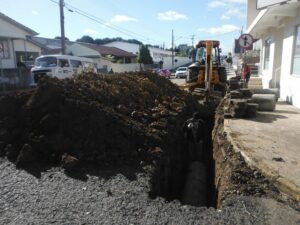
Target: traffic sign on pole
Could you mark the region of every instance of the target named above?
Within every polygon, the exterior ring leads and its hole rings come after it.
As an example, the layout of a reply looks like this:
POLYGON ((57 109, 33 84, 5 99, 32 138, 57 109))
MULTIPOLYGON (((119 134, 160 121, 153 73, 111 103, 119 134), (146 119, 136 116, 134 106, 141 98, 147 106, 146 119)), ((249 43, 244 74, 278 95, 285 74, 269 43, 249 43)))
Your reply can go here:
POLYGON ((239 37, 238 41, 241 48, 249 48, 253 43, 253 39, 252 35, 248 34, 243 34, 239 37))

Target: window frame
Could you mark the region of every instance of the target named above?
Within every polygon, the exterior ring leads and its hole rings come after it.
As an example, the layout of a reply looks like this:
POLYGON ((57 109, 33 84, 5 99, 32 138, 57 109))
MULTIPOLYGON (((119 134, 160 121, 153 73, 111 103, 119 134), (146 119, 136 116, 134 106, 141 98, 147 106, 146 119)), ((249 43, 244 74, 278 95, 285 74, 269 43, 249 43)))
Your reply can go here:
POLYGON ((3 43, 6 42, 7 44, 7 50, 6 54, 7 53, 6 55, 4 50, 3 52, 3 58, 0 53, 0 59, 4 60, 12 58, 10 56, 10 52, 9 39, 6 39, 0 38, 0 47, 2 44, 2 49, 4 49, 4 47, 3 43))
MULTIPOLYGON (((295 26, 294 33, 293 49, 292 54, 291 67, 290 71, 292 72, 290 72, 291 76, 296 77, 300 77, 300 72, 299 70, 299 74, 295 73, 294 72, 294 63, 295 63, 294 61, 296 50, 297 41, 298 35, 300 40, 300 24, 299 24, 295 26), (298 32, 299 30, 299 34, 298 32)), ((300 59, 300 55, 299 53, 299 57, 300 59)), ((300 46, 300 43, 299 44, 300 46)))
POLYGON ((69 68, 70 67, 70 63, 68 59, 59 58, 58 61, 58 63, 59 67, 64 68, 65 67, 69 68), (61 61, 62 63, 64 61, 65 63, 66 61, 68 66, 66 66, 66 64, 61 65, 61 61))

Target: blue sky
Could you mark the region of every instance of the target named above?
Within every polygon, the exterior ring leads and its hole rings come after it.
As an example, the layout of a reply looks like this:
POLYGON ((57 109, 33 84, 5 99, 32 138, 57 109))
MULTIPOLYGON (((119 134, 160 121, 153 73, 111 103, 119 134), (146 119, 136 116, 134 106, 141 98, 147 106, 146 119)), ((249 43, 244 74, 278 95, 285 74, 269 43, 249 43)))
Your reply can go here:
MULTIPOLYGON (((233 38, 238 38, 241 29, 246 23, 246 4, 247 0, 143 0, 65 0, 66 5, 65 12, 65 24, 66 36, 71 40, 76 40, 84 35, 88 35, 94 38, 117 37, 121 37, 125 39, 130 39, 134 38, 143 42, 162 46, 164 42, 166 47, 170 47, 171 43, 171 33, 173 28, 174 34, 175 44, 192 44, 192 35, 194 35, 194 43, 202 39, 216 39, 221 41, 224 52, 230 51, 233 43, 233 38), (81 15, 82 14, 89 15, 93 20, 81 15)), ((0 0, 1 6, 0 11, 13 19, 34 30, 42 37, 52 38, 60 35, 59 8, 57 4, 58 0, 0 0)))

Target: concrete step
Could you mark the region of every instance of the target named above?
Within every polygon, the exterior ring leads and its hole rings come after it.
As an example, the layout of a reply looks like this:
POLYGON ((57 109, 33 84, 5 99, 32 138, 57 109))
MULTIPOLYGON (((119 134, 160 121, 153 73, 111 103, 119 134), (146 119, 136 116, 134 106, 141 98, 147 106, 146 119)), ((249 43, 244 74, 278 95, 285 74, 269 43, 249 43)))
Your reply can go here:
POLYGON ((262 89, 262 85, 252 85, 248 84, 248 89, 252 89, 250 90, 255 89, 262 89))

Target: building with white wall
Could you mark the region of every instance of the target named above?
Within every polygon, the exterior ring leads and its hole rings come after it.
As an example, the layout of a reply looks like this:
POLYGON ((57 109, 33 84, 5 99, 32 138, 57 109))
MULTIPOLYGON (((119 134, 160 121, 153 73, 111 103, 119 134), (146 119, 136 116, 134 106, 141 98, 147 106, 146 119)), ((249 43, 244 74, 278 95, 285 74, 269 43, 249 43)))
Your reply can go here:
MULTIPOLYGON (((162 49, 153 47, 148 47, 151 56, 154 62, 158 64, 161 61, 163 61, 163 67, 166 69, 171 69, 173 65, 172 64, 172 52, 167 50, 162 49)), ((115 41, 104 45, 106 46, 115 47, 123 50, 137 55, 139 54, 140 46, 139 44, 129 43, 121 41, 115 41)), ((174 67, 175 67, 191 63, 191 59, 187 57, 175 57, 173 58, 178 60, 174 63, 174 67)))
POLYGON ((269 3, 273 2, 277 3, 279 2, 284 3, 272 5, 258 10, 255 5, 267 1, 253 0, 248 0, 247 27, 247 33, 249 33, 256 38, 260 39, 261 48, 260 61, 260 67, 259 74, 262 78, 263 84, 263 88, 273 88, 275 87, 280 89, 280 98, 287 101, 300 108, 300 26, 300 2, 296 1, 269 1, 269 3))
POLYGON ((27 38, 38 34, 36 32, 12 19, 1 13, 0 14, 0 65, 1 69, 13 69, 18 67, 18 63, 23 63, 27 65, 32 64, 35 58, 40 55, 41 51, 40 47, 27 38))

